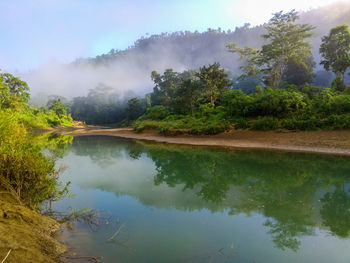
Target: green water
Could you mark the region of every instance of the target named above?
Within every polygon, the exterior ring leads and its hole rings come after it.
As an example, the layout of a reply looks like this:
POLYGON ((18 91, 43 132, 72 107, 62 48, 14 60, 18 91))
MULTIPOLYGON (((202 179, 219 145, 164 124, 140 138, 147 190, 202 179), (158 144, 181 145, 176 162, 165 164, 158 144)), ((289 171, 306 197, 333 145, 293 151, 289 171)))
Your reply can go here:
POLYGON ((55 211, 66 211, 70 206, 76 209, 89 208, 96 209, 100 215, 98 227, 84 222, 76 223, 61 233, 59 237, 79 254, 102 257, 104 262, 254 262, 258 263, 305 262, 350 262, 350 159, 346 157, 321 155, 281 153, 262 151, 250 151, 147 143, 102 136, 76 137, 60 162, 68 167, 61 177, 62 182, 71 181, 71 192, 76 196, 58 201, 54 205, 55 211), (113 241, 107 241, 123 223, 124 226, 113 241))

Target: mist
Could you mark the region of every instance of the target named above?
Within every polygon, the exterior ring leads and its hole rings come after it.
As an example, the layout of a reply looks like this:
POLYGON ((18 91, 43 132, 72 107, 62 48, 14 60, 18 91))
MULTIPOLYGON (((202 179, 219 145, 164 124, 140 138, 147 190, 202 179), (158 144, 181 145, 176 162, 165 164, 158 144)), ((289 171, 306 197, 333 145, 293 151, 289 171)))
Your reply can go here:
MULTIPOLYGON (((121 96, 133 94, 141 96, 152 91, 151 72, 155 70, 161 72, 170 67, 176 71, 182 71, 188 69, 193 69, 216 62, 220 63, 222 67, 226 68, 235 74, 239 74, 238 68, 240 64, 236 55, 229 53, 226 47, 226 43, 236 43, 240 46, 248 45, 259 48, 264 42, 260 35, 264 33, 264 25, 252 27, 248 24, 234 29, 234 30, 209 29, 203 33, 186 31, 182 32, 166 33, 151 36, 137 40, 134 45, 123 51, 115 51, 93 58, 82 58, 68 64, 61 64, 56 62, 46 63, 34 71, 20 74, 22 78, 29 84, 33 98, 39 95, 49 95, 54 94, 70 98, 78 96, 86 96, 90 90, 95 88, 101 84, 108 87, 121 96)), ((333 26, 344 24, 350 24, 350 2, 340 2, 335 4, 299 13, 301 18, 298 22, 311 24, 316 26, 315 35, 311 40, 316 64, 315 72, 322 69, 319 64, 320 58, 318 51, 322 36, 326 35, 333 26)))

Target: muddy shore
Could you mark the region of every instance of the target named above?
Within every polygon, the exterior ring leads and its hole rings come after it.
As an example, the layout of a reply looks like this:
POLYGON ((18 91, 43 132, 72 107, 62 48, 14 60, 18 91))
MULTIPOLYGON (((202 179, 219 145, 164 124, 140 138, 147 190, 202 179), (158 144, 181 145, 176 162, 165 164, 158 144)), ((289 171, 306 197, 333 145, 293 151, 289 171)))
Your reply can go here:
POLYGON ((297 132, 287 131, 260 131, 234 130, 216 135, 206 135, 200 136, 188 135, 166 136, 159 135, 156 131, 145 131, 141 133, 137 133, 131 128, 119 128, 111 129, 100 127, 92 127, 60 127, 48 130, 48 132, 53 132, 75 136, 98 135, 103 135, 152 141, 176 144, 229 147, 240 148, 263 149, 297 152, 308 152, 343 155, 350 155, 350 130, 330 131, 301 131, 297 132))
POLYGON ((40 262, 51 263, 58 262, 60 258, 60 255, 66 251, 66 247, 57 240, 55 236, 56 231, 60 228, 60 224, 56 220, 42 215, 35 211, 20 204, 8 194, 2 191, 0 193, 0 262, 4 261, 6 263, 29 263, 40 262))

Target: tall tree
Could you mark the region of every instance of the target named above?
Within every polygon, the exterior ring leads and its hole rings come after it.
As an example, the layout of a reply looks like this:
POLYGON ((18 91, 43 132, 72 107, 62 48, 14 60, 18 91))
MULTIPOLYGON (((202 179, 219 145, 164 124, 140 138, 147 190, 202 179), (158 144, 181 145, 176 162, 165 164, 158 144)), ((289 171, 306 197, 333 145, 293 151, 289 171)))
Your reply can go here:
POLYGON ((49 109, 54 111, 59 117, 66 116, 67 114, 67 109, 66 107, 62 102, 60 98, 59 99, 52 101, 52 100, 48 102, 47 107, 49 109))
POLYGON ((228 44, 227 46, 231 52, 238 52, 241 56, 241 60, 247 61, 245 65, 240 68, 243 70, 243 77, 252 75, 261 76, 266 85, 270 85, 274 88, 278 88, 287 67, 290 64, 300 65, 306 69, 310 66, 306 61, 312 54, 311 44, 305 40, 313 35, 312 31, 314 27, 307 24, 296 24, 295 22, 299 17, 295 9, 287 13, 279 12, 274 14, 267 25, 265 27, 267 33, 261 36, 269 43, 262 46, 260 50, 249 47, 239 48, 234 44, 228 44))
POLYGON ((196 103, 200 95, 201 90, 203 89, 203 85, 202 84, 195 72, 190 70, 191 71, 186 71, 181 74, 181 82, 176 90, 175 98, 176 108, 181 109, 182 113, 188 114, 189 112, 194 118, 196 103))
POLYGON ((27 84, 27 83, 12 75, 8 73, 1 73, 0 76, 0 98, 2 106, 3 107, 9 107, 15 101, 17 101, 21 103, 27 103, 30 97, 29 88, 27 84))
POLYGON ((159 105, 161 105, 168 106, 170 102, 171 98, 174 94, 176 87, 177 86, 179 81, 178 74, 171 69, 167 69, 162 75, 155 71, 151 72, 151 77, 155 84, 155 86, 153 90, 153 94, 151 96, 151 102, 152 106, 159 105))
POLYGON ((331 29, 329 35, 322 38, 322 43, 320 48, 320 52, 323 58, 320 64, 322 64, 327 71, 330 71, 331 68, 336 75, 340 76, 344 85, 345 74, 350 65, 350 33, 349 29, 347 25, 341 25, 331 29))
POLYGON ((145 112, 145 108, 142 102, 139 98, 135 97, 130 99, 129 99, 127 103, 127 108, 126 110, 127 114, 127 118, 130 120, 135 120, 145 112))
POLYGON ((305 62, 307 66, 308 67, 305 67, 299 64, 292 63, 288 64, 286 68, 282 77, 283 81, 285 81, 290 84, 293 84, 298 86, 302 86, 306 84, 307 83, 313 83, 313 79, 315 75, 313 73, 312 69, 313 69, 315 65, 314 59, 311 55, 309 58, 305 58, 305 62))
POLYGON ((199 71, 198 76, 201 81, 205 87, 205 92, 204 97, 209 101, 211 106, 214 107, 216 102, 225 89, 227 87, 230 85, 230 81, 228 79, 224 69, 220 68, 220 64, 219 63, 215 63, 208 66, 209 67, 204 66, 199 69, 199 71))

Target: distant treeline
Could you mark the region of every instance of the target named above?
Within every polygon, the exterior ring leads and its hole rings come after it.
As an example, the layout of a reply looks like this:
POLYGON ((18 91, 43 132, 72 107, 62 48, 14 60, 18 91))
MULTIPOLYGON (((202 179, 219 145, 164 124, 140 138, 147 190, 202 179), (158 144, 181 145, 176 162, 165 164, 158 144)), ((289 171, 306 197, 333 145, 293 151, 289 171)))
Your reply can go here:
MULTIPOLYGON (((281 128, 296 130, 323 129, 339 129, 350 128, 350 87, 345 86, 345 77, 350 67, 350 32, 347 25, 342 25, 331 29, 328 35, 323 37, 320 52, 322 56, 321 65, 328 71, 334 73, 336 77, 329 88, 312 85, 314 63, 311 45, 307 39, 313 35, 312 31, 314 27, 308 24, 297 24, 298 16, 294 10, 288 13, 277 12, 265 26, 266 32, 262 37, 267 41, 260 49, 247 46, 241 48, 236 44, 226 44, 229 51, 239 54, 243 63, 241 67, 242 75, 237 79, 244 82, 251 81, 249 90, 242 86, 242 90, 233 84, 226 71, 217 63, 208 66, 204 66, 195 71, 190 70, 179 73, 167 69, 162 75, 154 71, 151 76, 156 86, 149 97, 151 106, 134 124, 135 130, 156 129, 163 134, 189 133, 200 134, 213 134, 233 128, 248 128, 260 130, 270 130, 281 128), (253 87, 255 91, 251 92, 253 87)), ((142 112, 141 108, 142 102, 134 100, 127 112, 142 112)))
MULTIPOLYGON (((315 27, 307 23, 301 24, 297 12, 293 11, 287 13, 277 12, 266 25, 259 27, 262 33, 260 48, 245 46, 241 47, 238 43, 226 43, 222 48, 226 48, 226 57, 240 64, 241 75, 236 75, 231 71, 217 63, 181 72, 168 69, 161 73, 153 70, 151 77, 154 83, 153 92, 148 94, 143 98, 129 96, 119 97, 111 88, 101 85, 84 97, 77 97, 66 103, 67 109, 75 119, 84 121, 89 124, 111 124, 119 126, 134 124, 135 129, 140 131, 147 128, 156 129, 164 133, 217 133, 233 128, 246 128, 266 130, 280 128, 297 130, 316 129, 341 129, 350 127, 350 88, 346 86, 350 64, 350 33, 347 25, 342 25, 332 28, 327 35, 323 36, 319 45, 320 63, 316 63, 310 39, 314 36, 315 27), (318 74, 314 72, 316 66, 325 68, 318 74)), ((121 58, 126 51, 112 51, 108 55, 88 61, 88 63, 106 63, 113 58, 121 58)), ((158 42, 163 36, 153 36, 136 43, 132 49, 145 48, 156 38, 158 42)), ((165 39, 199 35, 203 34, 189 33, 165 35, 165 39)), ((247 32, 252 29, 247 25, 240 29, 236 29, 235 34, 247 32)), ((209 29, 208 34, 231 34, 209 29)), ((87 63, 85 60, 75 63, 87 63)))

